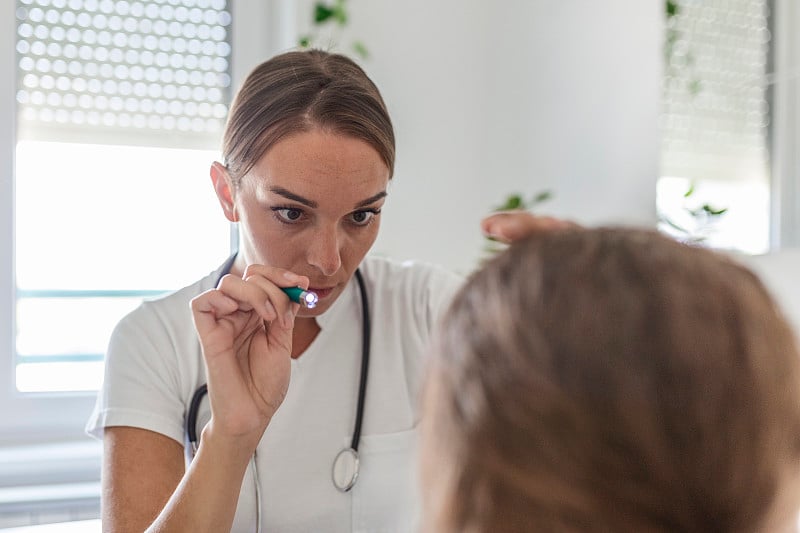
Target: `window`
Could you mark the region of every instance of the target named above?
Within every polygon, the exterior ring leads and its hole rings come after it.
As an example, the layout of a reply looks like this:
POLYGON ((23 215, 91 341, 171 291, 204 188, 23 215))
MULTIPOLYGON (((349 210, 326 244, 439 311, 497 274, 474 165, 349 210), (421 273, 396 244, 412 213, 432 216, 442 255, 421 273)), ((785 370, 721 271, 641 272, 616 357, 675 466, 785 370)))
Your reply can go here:
POLYGON ((662 169, 657 191, 657 198, 661 229, 679 238, 704 242, 711 246, 753 253, 765 252, 769 247, 770 221, 770 175, 769 168, 770 96, 769 63, 771 59, 771 9, 768 0, 727 0, 714 2, 668 1, 666 61, 662 122, 662 169))
POLYGON ((18 0, 17 5, 17 136, 15 188, 16 298, 16 388, 22 392, 96 390, 101 382, 103 353, 113 325, 145 297, 179 287, 203 275, 229 251, 229 230, 220 219, 207 177, 224 124, 231 85, 229 28, 231 20, 224 1, 133 2, 104 0, 18 0))
POLYGON ((221 0, 110 1, 106 0, 23 0, 3 4, 6 16, 0 18, 0 68, 10 74, 0 80, 0 217, 0 439, 7 444, 84 438, 83 427, 91 409, 102 370, 102 354, 115 321, 144 298, 185 285, 208 273, 230 253, 231 232, 216 202, 208 174, 209 163, 217 158, 224 118, 232 87, 257 63, 294 43, 294 34, 283 27, 290 15, 257 0, 243 0, 235 5, 221 0))
POLYGON ((774 27, 775 35, 774 69, 771 78, 774 94, 772 165, 773 172, 771 245, 777 249, 781 248, 800 247, 800 164, 797 147, 800 140, 800 57, 800 4, 794 0, 773 0, 776 14, 774 27))
POLYGON ((97 390, 102 377, 102 360, 108 337, 116 322, 146 297, 188 284, 194 278, 202 277, 228 254, 230 233, 221 215, 208 180, 208 163, 216 157, 213 151, 138 146, 22 141, 17 144, 16 207, 16 388, 22 392, 97 390))

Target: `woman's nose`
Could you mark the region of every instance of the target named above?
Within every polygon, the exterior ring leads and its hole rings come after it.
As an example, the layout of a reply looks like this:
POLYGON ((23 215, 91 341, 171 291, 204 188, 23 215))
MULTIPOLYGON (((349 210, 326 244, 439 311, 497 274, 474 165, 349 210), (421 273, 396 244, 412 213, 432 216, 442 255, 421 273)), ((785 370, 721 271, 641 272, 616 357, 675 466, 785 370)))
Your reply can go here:
POLYGON ((330 276, 336 273, 341 266, 340 240, 335 229, 320 231, 316 236, 308 249, 308 262, 319 270, 324 276, 330 276))

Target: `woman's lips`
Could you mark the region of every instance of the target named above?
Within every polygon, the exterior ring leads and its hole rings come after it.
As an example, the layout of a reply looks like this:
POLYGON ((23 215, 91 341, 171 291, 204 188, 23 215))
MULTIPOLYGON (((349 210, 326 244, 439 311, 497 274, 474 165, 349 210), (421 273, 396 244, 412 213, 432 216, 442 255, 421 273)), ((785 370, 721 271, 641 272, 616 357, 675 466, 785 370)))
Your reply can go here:
POLYGON ((316 293, 319 299, 323 299, 332 293, 335 287, 324 288, 312 287, 308 287, 308 291, 316 293))

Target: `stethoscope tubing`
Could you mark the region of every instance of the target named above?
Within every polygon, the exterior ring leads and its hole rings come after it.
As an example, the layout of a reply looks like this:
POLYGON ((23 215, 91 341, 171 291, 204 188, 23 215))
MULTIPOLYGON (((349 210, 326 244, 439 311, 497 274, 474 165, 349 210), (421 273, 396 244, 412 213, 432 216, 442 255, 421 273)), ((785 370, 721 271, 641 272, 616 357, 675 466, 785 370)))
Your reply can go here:
POLYGON ((191 400, 187 416, 187 435, 191 448, 192 458, 197 454, 198 441, 199 441, 196 430, 196 426, 200 404, 208 389, 207 384, 202 384, 195 392, 191 400))
POLYGON ((367 293, 364 281, 359 269, 355 269, 355 276, 359 285, 362 305, 362 358, 360 375, 358 399, 355 424, 351 446, 352 449, 357 452, 360 441, 365 403, 368 377, 371 340, 371 325, 367 293))

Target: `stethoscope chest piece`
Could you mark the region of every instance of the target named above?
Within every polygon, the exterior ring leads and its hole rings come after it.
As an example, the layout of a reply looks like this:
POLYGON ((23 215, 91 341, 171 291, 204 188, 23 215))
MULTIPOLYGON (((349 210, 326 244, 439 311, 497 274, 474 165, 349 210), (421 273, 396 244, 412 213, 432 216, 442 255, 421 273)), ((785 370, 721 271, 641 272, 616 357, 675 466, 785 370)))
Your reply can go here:
POLYGON ((333 463, 332 474, 333 485, 340 491, 344 493, 350 491, 355 484, 358 477, 359 469, 359 456, 357 451, 352 448, 343 448, 337 455, 333 463))

